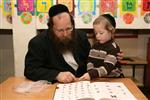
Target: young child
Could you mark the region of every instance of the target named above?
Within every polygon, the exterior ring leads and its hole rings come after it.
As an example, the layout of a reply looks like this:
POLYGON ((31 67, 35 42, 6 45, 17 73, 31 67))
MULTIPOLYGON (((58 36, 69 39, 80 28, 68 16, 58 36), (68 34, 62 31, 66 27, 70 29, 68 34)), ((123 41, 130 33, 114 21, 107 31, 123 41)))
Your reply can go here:
POLYGON ((122 73, 121 69, 120 71, 120 66, 118 61, 117 60, 117 53, 121 52, 119 46, 115 43, 114 39, 114 35, 116 26, 116 23, 114 17, 113 17, 109 14, 102 14, 104 15, 100 15, 98 18, 97 17, 93 23, 93 29, 94 27, 96 41, 92 47, 89 54, 87 66, 87 73, 86 73, 78 79, 81 80, 89 80, 100 77, 120 77, 120 76, 122 73))

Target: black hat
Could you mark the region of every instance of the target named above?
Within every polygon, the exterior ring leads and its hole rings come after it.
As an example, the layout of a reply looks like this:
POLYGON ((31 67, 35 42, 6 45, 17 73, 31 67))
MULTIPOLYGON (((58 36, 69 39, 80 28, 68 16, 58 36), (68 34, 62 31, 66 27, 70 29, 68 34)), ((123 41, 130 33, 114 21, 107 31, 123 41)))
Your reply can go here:
POLYGON ((114 17, 109 14, 103 14, 102 16, 106 18, 112 25, 115 29, 116 27, 116 23, 114 17))
POLYGON ((69 11, 67 7, 65 5, 61 4, 59 4, 52 6, 49 10, 49 17, 52 17, 60 13, 65 12, 69 13, 69 11))

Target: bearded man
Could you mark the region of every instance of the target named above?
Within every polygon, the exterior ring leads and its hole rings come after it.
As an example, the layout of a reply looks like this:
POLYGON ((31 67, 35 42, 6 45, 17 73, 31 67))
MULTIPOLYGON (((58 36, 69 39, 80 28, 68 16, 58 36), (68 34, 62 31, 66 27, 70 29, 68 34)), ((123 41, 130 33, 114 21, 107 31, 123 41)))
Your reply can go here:
POLYGON ((29 79, 34 81, 41 80, 46 80, 50 82, 58 82, 67 83, 72 82, 76 80, 76 77, 79 77, 83 75, 86 71, 86 63, 90 48, 90 44, 86 35, 87 34, 83 32, 75 29, 75 25, 74 20, 66 6, 61 4, 57 4, 57 5, 52 6, 49 11, 49 16, 48 29, 31 39, 28 46, 28 51, 25 58, 25 66, 24 75, 29 79))

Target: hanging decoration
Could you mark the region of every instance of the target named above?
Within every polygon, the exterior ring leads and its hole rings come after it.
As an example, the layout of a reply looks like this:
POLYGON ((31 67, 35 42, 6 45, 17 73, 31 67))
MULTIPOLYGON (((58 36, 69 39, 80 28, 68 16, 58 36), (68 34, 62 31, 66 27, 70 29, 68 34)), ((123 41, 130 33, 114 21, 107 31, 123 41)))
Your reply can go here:
POLYGON ((14 4, 12 0, 4 0, 2 1, 2 5, 3 11, 2 9, 3 13, 3 17, 4 15, 8 23, 12 24, 12 19, 14 8, 14 4))
POLYGON ((141 8, 142 8, 141 11, 141 16, 144 16, 144 22, 148 24, 150 24, 150 0, 142 0, 142 1, 141 5, 142 3, 141 8))
POLYGON ((42 24, 47 24, 48 20, 49 16, 48 18, 48 13, 49 9, 53 4, 53 0, 36 0, 36 6, 37 8, 36 9, 37 21, 40 22, 36 24, 38 25, 39 23, 42 24))
POLYGON ((79 14, 77 15, 81 16, 83 23, 88 24, 92 21, 92 16, 96 14, 96 0, 91 0, 87 1, 83 0, 78 0, 78 10, 79 14))
POLYGON ((34 0, 17 0, 17 4, 18 14, 19 15, 23 12, 30 12, 33 16, 34 14, 34 0))
POLYGON ((122 4, 121 9, 121 15, 124 17, 122 17, 124 22, 127 24, 132 24, 134 20, 137 15, 137 14, 138 0, 121 0, 121 6, 122 4))
POLYGON ((28 12, 24 12, 20 15, 21 21, 25 24, 30 24, 32 20, 32 14, 28 12))
POLYGON ((59 4, 63 4, 67 6, 68 8, 70 13, 74 16, 74 7, 75 9, 74 4, 74 0, 57 0, 56 3, 59 4))
POLYGON ((100 10, 100 14, 109 13, 115 17, 117 17, 117 1, 115 0, 100 0, 99 4, 100 6, 99 5, 100 10))
POLYGON ((17 6, 18 12, 18 16, 20 16, 20 18, 24 25, 25 24, 30 24, 32 20, 32 15, 34 15, 34 0, 17 0, 17 6))

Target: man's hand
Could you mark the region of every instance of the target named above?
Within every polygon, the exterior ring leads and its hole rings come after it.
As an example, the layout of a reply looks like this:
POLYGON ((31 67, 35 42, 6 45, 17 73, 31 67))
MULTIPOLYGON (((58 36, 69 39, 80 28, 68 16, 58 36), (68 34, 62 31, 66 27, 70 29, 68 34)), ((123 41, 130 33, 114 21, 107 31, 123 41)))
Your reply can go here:
POLYGON ((76 80, 75 76, 70 72, 60 72, 57 77, 56 76, 57 81, 64 83, 68 83, 72 82, 76 80))
POLYGON ((90 81, 90 78, 89 73, 85 73, 84 75, 79 78, 79 81, 84 80, 90 81))

